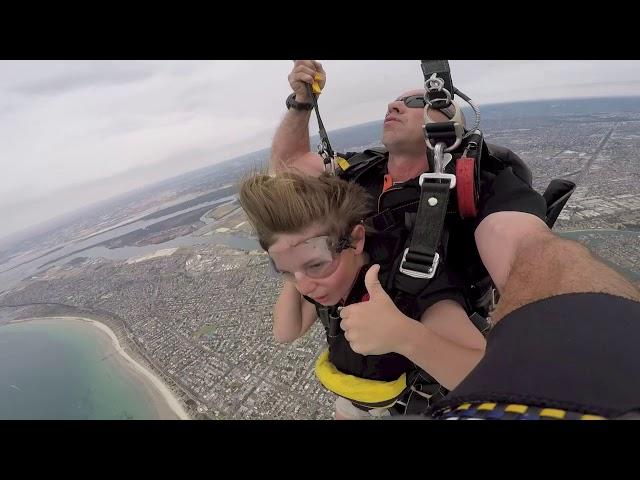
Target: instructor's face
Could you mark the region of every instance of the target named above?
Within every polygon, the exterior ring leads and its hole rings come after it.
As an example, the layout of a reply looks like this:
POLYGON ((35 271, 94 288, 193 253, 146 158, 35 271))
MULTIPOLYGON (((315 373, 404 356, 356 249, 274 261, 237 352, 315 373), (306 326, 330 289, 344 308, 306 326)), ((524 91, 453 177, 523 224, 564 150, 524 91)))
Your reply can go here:
MULTIPOLYGON (((422 149, 425 145, 425 141, 422 127, 424 122, 424 89, 418 89, 409 91, 404 93, 388 104, 387 112, 385 118, 383 129, 383 143, 388 148, 417 147, 422 149)), ((450 120, 438 110, 431 109, 428 116, 433 120, 439 122, 444 122, 450 120)))

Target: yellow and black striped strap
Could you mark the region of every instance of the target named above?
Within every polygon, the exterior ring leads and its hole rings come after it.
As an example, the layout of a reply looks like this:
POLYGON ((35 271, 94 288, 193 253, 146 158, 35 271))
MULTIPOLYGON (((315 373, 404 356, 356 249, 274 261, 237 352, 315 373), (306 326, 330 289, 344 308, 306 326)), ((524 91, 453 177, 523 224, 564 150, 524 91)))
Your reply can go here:
POLYGON ((560 409, 539 407, 517 404, 485 402, 483 403, 463 403, 455 407, 447 408, 436 414, 436 418, 444 420, 470 420, 474 419, 495 420, 606 420, 605 417, 591 414, 574 412, 560 409))

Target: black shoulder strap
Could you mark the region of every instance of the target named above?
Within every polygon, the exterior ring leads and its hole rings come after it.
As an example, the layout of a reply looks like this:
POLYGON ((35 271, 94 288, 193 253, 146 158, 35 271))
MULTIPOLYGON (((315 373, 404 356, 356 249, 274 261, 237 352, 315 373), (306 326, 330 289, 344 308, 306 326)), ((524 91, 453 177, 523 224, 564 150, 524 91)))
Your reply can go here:
POLYGON ((417 212, 409 247, 404 252, 402 261, 399 268, 400 272, 414 278, 429 279, 434 277, 439 261, 439 255, 437 251, 440 245, 449 198, 450 188, 450 182, 439 183, 424 181, 421 186, 421 193, 417 212))
POLYGON ((381 155, 385 155, 388 153, 388 149, 386 147, 382 146, 377 146, 379 147, 372 147, 364 150, 364 152, 373 152, 381 155))
POLYGON ((338 167, 336 170, 336 175, 343 179, 352 181, 356 179, 371 168, 386 159, 388 152, 386 148, 382 147, 373 147, 356 154, 347 159, 343 160, 343 162, 339 162, 338 167))
POLYGON ((315 306, 317 314, 321 321, 328 337, 337 337, 340 332, 339 324, 341 320, 337 310, 337 306, 325 306, 319 303, 307 296, 303 295, 304 299, 315 306))

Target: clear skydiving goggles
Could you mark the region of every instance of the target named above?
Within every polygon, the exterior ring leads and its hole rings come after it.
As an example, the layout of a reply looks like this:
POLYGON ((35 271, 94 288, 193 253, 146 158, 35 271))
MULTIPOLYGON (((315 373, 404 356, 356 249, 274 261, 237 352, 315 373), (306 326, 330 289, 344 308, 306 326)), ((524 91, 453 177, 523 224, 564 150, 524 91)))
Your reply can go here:
POLYGON ((272 273, 285 280, 295 282, 300 275, 313 279, 321 279, 332 275, 337 269, 340 263, 341 252, 352 247, 351 240, 347 235, 337 238, 333 236, 324 235, 308 239, 293 246, 286 250, 276 253, 268 252, 272 273))

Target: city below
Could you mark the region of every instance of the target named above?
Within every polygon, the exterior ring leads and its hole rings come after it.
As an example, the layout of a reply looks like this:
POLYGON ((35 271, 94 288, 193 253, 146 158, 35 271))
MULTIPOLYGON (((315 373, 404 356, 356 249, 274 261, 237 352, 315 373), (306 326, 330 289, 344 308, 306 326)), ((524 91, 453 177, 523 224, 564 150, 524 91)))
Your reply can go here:
MULTIPOLYGON (((324 331, 318 321, 307 335, 288 345, 273 341, 271 312, 282 283, 270 274, 266 255, 260 250, 236 198, 236 184, 243 174, 266 164, 268 149, 163 182, 135 193, 106 202, 48 229, 0 249, 0 325, 23 317, 72 316, 91 318, 110 326, 127 353, 162 379, 193 419, 331 419, 335 396, 323 388, 314 376, 314 362, 326 345, 324 331)), ((633 98, 594 102, 583 100, 521 104, 489 109, 482 125, 487 141, 514 150, 532 169, 535 189, 542 193, 552 179, 565 177, 579 185, 556 223, 553 231, 586 244, 593 252, 640 286, 640 99, 633 98)), ((357 151, 379 143, 381 123, 375 122, 337 132, 337 149, 357 151)))

